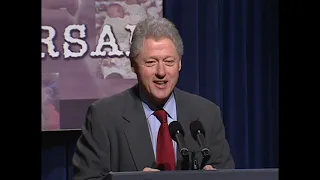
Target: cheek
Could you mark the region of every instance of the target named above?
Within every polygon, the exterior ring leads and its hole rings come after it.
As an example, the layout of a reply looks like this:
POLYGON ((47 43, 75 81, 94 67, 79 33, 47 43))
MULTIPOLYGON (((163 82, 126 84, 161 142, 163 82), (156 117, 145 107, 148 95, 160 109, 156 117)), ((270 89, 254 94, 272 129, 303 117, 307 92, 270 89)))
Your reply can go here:
POLYGON ((179 77, 179 75, 180 67, 176 66, 178 67, 175 67, 171 69, 170 68, 170 72, 169 70, 167 74, 170 75, 171 78, 175 78, 174 79, 179 77))
POLYGON ((146 81, 151 81, 154 75, 154 70, 151 68, 139 68, 138 73, 140 77, 141 80, 146 81))

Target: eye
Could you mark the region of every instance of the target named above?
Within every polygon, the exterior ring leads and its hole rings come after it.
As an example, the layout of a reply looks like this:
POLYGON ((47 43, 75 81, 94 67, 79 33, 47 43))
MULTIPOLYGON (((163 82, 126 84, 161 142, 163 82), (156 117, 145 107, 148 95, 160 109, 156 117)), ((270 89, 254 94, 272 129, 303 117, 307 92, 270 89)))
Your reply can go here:
POLYGON ((175 61, 173 60, 165 60, 165 63, 170 66, 174 65, 175 61))
POLYGON ((152 66, 157 63, 156 62, 155 60, 148 60, 144 63, 148 66, 152 66))
POLYGON ((154 60, 149 60, 145 62, 147 63, 146 64, 156 63, 155 62, 154 60))

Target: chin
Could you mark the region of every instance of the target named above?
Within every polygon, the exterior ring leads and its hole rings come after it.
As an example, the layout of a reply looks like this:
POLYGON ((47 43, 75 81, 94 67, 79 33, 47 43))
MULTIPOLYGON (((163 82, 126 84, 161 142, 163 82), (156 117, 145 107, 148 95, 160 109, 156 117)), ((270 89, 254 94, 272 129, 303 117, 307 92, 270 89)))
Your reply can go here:
POLYGON ((159 92, 161 93, 156 93, 154 94, 154 98, 158 100, 159 101, 164 101, 165 100, 166 101, 169 97, 171 93, 165 92, 159 92))
POLYGON ((170 97, 168 96, 155 96, 155 100, 156 99, 159 101, 163 101, 168 99, 170 97))

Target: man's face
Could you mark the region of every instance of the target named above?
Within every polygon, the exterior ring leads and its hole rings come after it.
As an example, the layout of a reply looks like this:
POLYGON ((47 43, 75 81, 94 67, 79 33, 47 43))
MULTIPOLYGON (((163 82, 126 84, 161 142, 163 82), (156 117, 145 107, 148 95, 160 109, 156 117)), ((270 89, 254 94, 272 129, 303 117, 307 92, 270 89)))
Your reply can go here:
POLYGON ((163 105, 167 100, 171 94, 176 85, 178 81, 179 76, 179 72, 181 68, 181 59, 178 54, 176 48, 171 40, 167 38, 156 40, 149 38, 144 41, 144 43, 141 51, 133 65, 133 70, 137 75, 138 81, 144 92, 146 93, 149 100, 157 105, 163 105))
POLYGON ((108 16, 111 18, 118 18, 116 17, 123 18, 124 16, 124 12, 123 7, 118 4, 111 4, 107 9, 108 16))

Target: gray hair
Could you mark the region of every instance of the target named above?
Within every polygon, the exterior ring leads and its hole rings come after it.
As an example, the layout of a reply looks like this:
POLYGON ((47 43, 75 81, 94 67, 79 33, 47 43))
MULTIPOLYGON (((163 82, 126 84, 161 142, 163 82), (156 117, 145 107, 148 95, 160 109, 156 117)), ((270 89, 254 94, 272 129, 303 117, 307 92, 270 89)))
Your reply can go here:
POLYGON ((136 26, 133 33, 132 38, 130 49, 130 53, 129 57, 131 62, 138 56, 140 52, 144 42, 147 38, 161 39, 162 38, 168 38, 172 41, 176 48, 177 52, 180 57, 181 58, 184 52, 182 39, 177 29, 173 23, 167 19, 162 17, 157 18, 153 17, 149 17, 139 22, 136 26))

